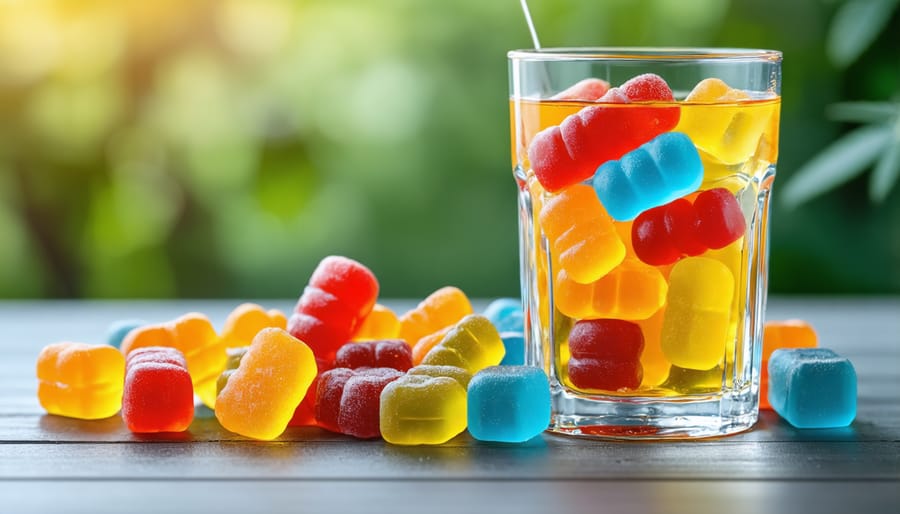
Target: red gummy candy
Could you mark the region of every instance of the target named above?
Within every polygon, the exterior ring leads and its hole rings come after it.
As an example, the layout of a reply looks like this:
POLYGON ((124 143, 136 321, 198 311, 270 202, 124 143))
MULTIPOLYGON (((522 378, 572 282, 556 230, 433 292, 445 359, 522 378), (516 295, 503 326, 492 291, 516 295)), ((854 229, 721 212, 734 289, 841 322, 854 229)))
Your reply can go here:
POLYGON ((371 438, 380 437, 380 424, 379 420, 381 391, 391 382, 403 376, 403 372, 388 368, 371 368, 360 370, 346 382, 342 393, 338 423, 341 433, 360 438, 371 438))
POLYGON ((317 424, 321 427, 334 432, 340 432, 338 421, 340 410, 340 403, 344 388, 348 380, 355 375, 354 370, 347 368, 337 368, 324 372, 319 376, 316 395, 315 414, 317 424))
POLYGON ((186 430, 192 422, 194 414, 194 399, 192 383, 183 354, 179 350, 168 347, 144 347, 131 351, 127 357, 122 409, 122 416, 129 430, 138 433, 163 432, 180 432, 186 430))
POLYGON ((550 98, 554 100, 571 101, 598 101, 610 88, 609 83, 603 80, 595 78, 587 78, 576 83, 565 90, 550 98))
POLYGON ((632 245, 637 256, 645 263, 658 266, 671 264, 686 256, 697 256, 709 249, 720 249, 739 239, 745 233, 746 225, 740 206, 735 198, 727 189, 717 188, 700 193, 692 205, 688 200, 681 198, 662 206, 647 210, 639 215, 632 225, 632 245))
POLYGON ((576 387, 590 389, 617 390, 625 388, 630 389, 639 387, 643 377, 643 369, 640 363, 640 358, 644 345, 644 339, 640 327, 635 323, 615 319, 579 320, 573 327, 569 335, 569 348, 571 355, 568 365, 569 378, 576 387))
POLYGON ((333 360, 335 353, 340 346, 349 341, 358 325, 371 311, 377 298, 379 287, 376 277, 368 268, 353 260, 338 256, 329 256, 322 260, 313 273, 296 306, 288 324, 288 331, 295 337, 306 343, 313 351, 317 358, 333 360))
POLYGON ((355 343, 347 343, 340 348, 336 355, 335 366, 355 369, 364 367, 377 368, 391 368, 401 371, 406 371, 412 367, 412 352, 409 344, 402 340, 382 340, 380 341, 370 341, 355 343))
POLYGON ((528 157, 536 177, 547 191, 553 192, 590 178, 604 162, 617 159, 658 135, 674 128, 680 117, 679 107, 631 106, 626 107, 611 105, 639 102, 674 102, 674 97, 671 90, 662 78, 653 74, 644 74, 631 79, 620 87, 609 90, 597 101, 604 105, 589 106, 568 117, 558 126, 551 126, 535 135, 528 149, 528 157))

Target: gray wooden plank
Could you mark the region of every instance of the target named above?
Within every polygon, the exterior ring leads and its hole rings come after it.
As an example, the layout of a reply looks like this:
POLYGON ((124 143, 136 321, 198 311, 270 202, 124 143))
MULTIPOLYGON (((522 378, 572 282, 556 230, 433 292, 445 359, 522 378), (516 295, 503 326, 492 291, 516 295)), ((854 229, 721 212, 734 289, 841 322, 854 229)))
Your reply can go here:
POLYGON ((266 482, 172 481, 131 482, 127 481, 32 481, 0 482, 0 498, 5 498, 3 508, 18 514, 47 513, 98 514, 180 512, 216 513, 383 512, 399 514, 482 512, 518 514, 560 512, 594 514, 598 512, 697 514, 801 513, 842 514, 849 512, 888 512, 896 509, 897 487, 896 482, 767 482, 721 481, 710 483, 687 481, 602 482, 588 481, 562 481, 537 485, 526 481, 448 481, 377 481, 355 482, 323 480, 266 482))
POLYGON ((369 480, 380 479, 456 479, 502 477, 506 479, 693 479, 698 480, 743 479, 748 480, 841 479, 846 480, 900 478, 900 457, 897 442, 861 442, 851 440, 729 443, 724 441, 648 443, 630 443, 567 440, 559 445, 545 437, 517 445, 487 444, 461 439, 452 444, 428 447, 399 447, 376 441, 314 441, 265 443, 242 441, 206 442, 198 445, 175 442, 96 444, 0 444, 0 478, 119 479, 188 478, 201 479, 304 478, 369 480))

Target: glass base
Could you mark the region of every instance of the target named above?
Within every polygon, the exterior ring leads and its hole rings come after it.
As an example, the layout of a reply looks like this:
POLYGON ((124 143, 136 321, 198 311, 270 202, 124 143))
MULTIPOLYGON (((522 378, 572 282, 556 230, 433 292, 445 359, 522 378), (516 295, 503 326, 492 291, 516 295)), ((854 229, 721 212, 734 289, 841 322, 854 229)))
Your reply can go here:
POLYGON ((552 404, 552 415, 549 431, 570 436, 609 439, 645 440, 662 439, 693 439, 731 435, 750 429, 758 420, 758 407, 755 394, 750 389, 713 395, 696 395, 672 397, 640 397, 588 396, 573 394, 557 384, 551 388, 552 404))

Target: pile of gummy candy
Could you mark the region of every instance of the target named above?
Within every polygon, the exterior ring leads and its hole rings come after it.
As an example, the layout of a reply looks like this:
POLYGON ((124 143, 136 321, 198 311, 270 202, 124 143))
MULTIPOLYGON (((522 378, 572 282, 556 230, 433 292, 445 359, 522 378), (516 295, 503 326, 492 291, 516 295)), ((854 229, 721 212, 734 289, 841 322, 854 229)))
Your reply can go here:
MULTIPOLYGON (((212 410, 223 428, 249 438, 271 441, 291 426, 314 426, 364 439, 377 438, 399 445, 442 444, 466 430, 478 441, 524 442, 540 434, 549 425, 551 404, 548 380, 542 368, 524 365, 524 319, 519 300, 501 299, 491 303, 482 315, 475 314, 466 295, 454 286, 439 289, 401 317, 377 302, 379 287, 376 277, 366 266, 342 256, 325 257, 314 271, 291 315, 245 303, 230 313, 220 335, 206 316, 193 312, 161 325, 128 320, 112 324, 107 345, 64 342, 47 345, 37 358, 38 400, 50 414, 86 419, 104 419, 120 413, 129 430, 140 433, 187 431, 193 421, 195 395, 212 410)), ((806 383, 833 379, 815 372, 795 377, 808 358, 795 353, 822 349, 772 351, 775 347, 816 346, 816 332, 800 321, 766 326, 772 406, 797 427, 851 422, 855 411, 855 375, 853 379, 854 412, 849 419, 826 418, 796 399, 806 383)))
POLYGON ((110 328, 108 345, 61 342, 44 347, 37 361, 38 397, 42 406, 52 414, 84 419, 104 419, 119 412, 129 430, 138 433, 185 431, 194 419, 194 395, 210 408, 224 429, 253 439, 272 440, 290 426, 315 426, 360 438, 383 438, 390 443, 408 445, 444 443, 467 429, 476 439, 507 442, 527 441, 546 429, 551 415, 548 378, 540 368, 524 366, 523 314, 518 300, 498 299, 481 315, 475 314, 467 296, 455 287, 440 288, 402 317, 376 302, 380 286, 374 274, 360 262, 332 255, 320 261, 290 316, 252 304, 239 305, 227 318, 220 335, 205 315, 191 312, 165 324, 123 321, 110 328))

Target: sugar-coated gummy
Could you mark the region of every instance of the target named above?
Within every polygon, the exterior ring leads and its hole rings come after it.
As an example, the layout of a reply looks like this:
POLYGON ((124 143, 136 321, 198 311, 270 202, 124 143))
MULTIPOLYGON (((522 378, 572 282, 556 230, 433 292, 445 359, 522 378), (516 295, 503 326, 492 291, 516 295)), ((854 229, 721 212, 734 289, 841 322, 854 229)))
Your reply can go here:
POLYGON ((596 320, 582 320, 575 323, 569 334, 568 341, 570 356, 568 363, 568 377, 577 388, 615 391, 636 388, 641 384, 643 373, 640 357, 644 347, 643 333, 636 323, 615 319, 598 319, 596 320))
POLYGON ((467 422, 466 391, 454 378, 407 374, 387 385, 382 392, 380 400, 380 432, 385 441, 399 445, 420 445, 441 444, 448 441, 465 430, 467 422))
POLYGON ((222 333, 222 340, 227 348, 248 346, 260 330, 271 327, 283 329, 287 329, 287 319, 284 313, 276 309, 267 310, 258 304, 250 303, 244 303, 235 308, 226 318, 222 333))
POLYGON ((364 367, 378 368, 376 367, 391 368, 401 371, 405 371, 412 367, 412 352, 405 340, 390 340, 351 342, 344 345, 336 353, 335 367, 344 367, 354 369, 364 367))
POLYGON ((376 303, 370 313, 362 320, 352 338, 355 341, 378 340, 394 339, 399 337, 400 327, 400 321, 398 316, 390 309, 380 304, 376 303))
POLYGON ((666 132, 622 156, 620 160, 607 162, 598 169, 593 179, 593 188, 609 215, 617 221, 631 221, 643 211, 662 205, 697 190, 703 180, 703 167, 698 153, 689 136, 679 132, 666 132))
POLYGON ((288 331, 295 337, 305 342, 313 351, 318 358, 329 360, 333 359, 337 350, 352 337, 360 323, 368 316, 375 304, 380 286, 375 276, 367 267, 356 261, 342 256, 328 256, 321 261, 313 272, 288 321, 288 331))
POLYGON ((370 368, 363 370, 357 370, 344 386, 341 397, 338 418, 338 426, 341 433, 364 439, 380 437, 380 396, 384 388, 390 383, 402 377, 404 373, 391 368, 370 368))
POLYGON ((528 366, 497 366, 486 368, 473 376, 467 391, 467 413, 469 433, 477 440, 512 443, 523 442, 533 438, 546 429, 550 422, 551 404, 549 384, 546 374, 540 368, 528 366))
POLYGON ((406 375, 419 375, 433 377, 447 377, 456 380, 464 390, 467 388, 472 376, 468 371, 460 367, 445 365, 419 365, 410 369, 406 375))
POLYGON ((168 346, 181 351, 185 357, 192 380, 195 394, 210 408, 215 408, 217 382, 227 359, 225 345, 206 316, 199 313, 189 313, 167 323, 148 325, 143 326, 128 333, 121 346, 121 353, 126 356, 134 349, 150 346, 168 346))
POLYGON ((240 364, 218 396, 215 412, 217 418, 225 429, 247 437, 269 441, 279 436, 285 429, 317 373, 317 365, 312 351, 307 345, 283 330, 275 328, 265 328, 257 334, 240 364))
POLYGON ((129 430, 136 433, 181 432, 188 429, 194 417, 194 397, 192 383, 183 354, 179 350, 169 347, 143 347, 130 352, 126 361, 126 372, 122 402, 122 417, 129 430))
POLYGON ((835 428, 847 426, 853 421, 856 415, 857 391, 857 376, 851 361, 826 348, 803 348, 799 349, 777 349, 768 360, 769 384, 768 398, 773 409, 784 419, 797 428, 835 428))
POLYGON ((62 342, 49 345, 43 348, 38 357, 36 367, 36 373, 38 380, 38 399, 42 407, 51 414, 81 419, 103 419, 115 415, 121 407, 125 368, 125 361, 122 355, 116 348, 106 345, 94 345, 72 342, 62 342))
POLYGON ((422 364, 441 365, 449 365, 463 368, 473 374, 486 367, 497 365, 503 360, 505 348, 497 330, 488 319, 480 315, 469 315, 462 319, 450 329, 438 345, 431 349, 422 361, 422 364))
POLYGON ((499 332, 522 332, 524 329, 524 315, 521 300, 517 298, 499 298, 490 303, 482 314, 493 323, 499 332))
POLYGON ((501 332, 500 335, 505 349, 505 353, 500 365, 525 365, 525 341, 523 332, 501 332))
POLYGON ((339 424, 340 404, 345 384, 356 374, 351 368, 334 368, 323 373, 318 377, 315 407, 315 415, 318 426, 333 432, 340 432, 339 424))
POLYGON ((610 88, 610 83, 601 79, 591 77, 582 80, 574 84, 565 90, 552 96, 551 99, 555 100, 572 101, 596 101, 603 97, 610 88))
POLYGON ((146 321, 138 319, 125 319, 116 321, 110 324, 107 330, 107 344, 116 348, 120 348, 123 341, 129 332, 147 324, 146 321))
POLYGON ((427 297, 415 307, 401 316, 399 338, 407 341, 410 345, 414 345, 422 338, 452 325, 473 312, 471 304, 464 292, 455 287, 447 286, 437 290, 427 297))

